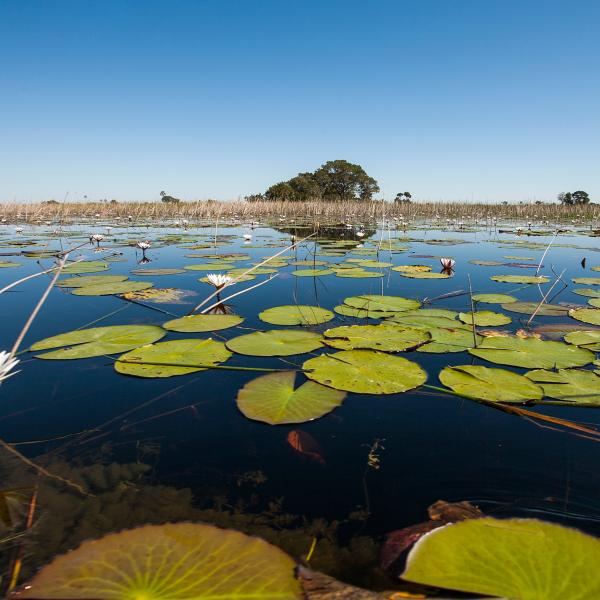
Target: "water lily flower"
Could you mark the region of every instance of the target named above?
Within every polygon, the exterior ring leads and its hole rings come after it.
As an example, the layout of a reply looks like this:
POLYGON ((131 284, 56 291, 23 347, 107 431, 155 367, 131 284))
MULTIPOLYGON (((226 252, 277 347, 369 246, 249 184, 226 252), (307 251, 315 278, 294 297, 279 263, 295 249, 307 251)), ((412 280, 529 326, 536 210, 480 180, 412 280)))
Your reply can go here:
POLYGON ((94 234, 90 235, 90 243, 96 242, 99 248, 100 243, 104 238, 104 236, 100 234, 94 234))
POLYGON ((146 240, 144 241, 140 241, 136 243, 136 246, 145 252, 145 250, 149 249, 151 246, 151 245, 150 241, 146 240))
POLYGON ((212 285, 218 290, 222 289, 224 287, 230 283, 234 279, 228 275, 211 273, 206 276, 207 281, 212 285))
POLYGON ((23 228, 19 227, 16 227, 15 229, 15 233, 19 234, 23 232, 23 228))
POLYGON ((357 231, 356 234, 356 236, 360 238, 364 237, 365 234, 364 231, 357 231))
POLYGON ((244 234, 243 236, 244 240, 248 241, 252 240, 252 234, 244 234))
POLYGON ((14 357, 10 352, 2 351, 0 354, 0 383, 18 372, 9 372, 19 363, 19 359, 14 358, 14 357))
POLYGON ((448 258, 440 258, 440 262, 444 270, 453 270, 456 263, 454 259, 448 258))

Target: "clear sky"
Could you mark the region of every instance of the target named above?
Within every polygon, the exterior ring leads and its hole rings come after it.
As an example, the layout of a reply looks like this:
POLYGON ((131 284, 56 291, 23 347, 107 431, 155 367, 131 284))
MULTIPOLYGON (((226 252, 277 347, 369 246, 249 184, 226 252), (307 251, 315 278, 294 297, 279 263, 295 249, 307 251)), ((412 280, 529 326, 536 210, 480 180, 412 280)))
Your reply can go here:
POLYGON ((596 0, 211 0, 0 0, 0 201, 83 199, 156 200, 161 189, 184 199, 236 199, 335 158, 360 163, 377 181, 388 200, 400 191, 410 191, 417 200, 554 200, 557 192, 582 189, 600 202, 600 2, 596 0))

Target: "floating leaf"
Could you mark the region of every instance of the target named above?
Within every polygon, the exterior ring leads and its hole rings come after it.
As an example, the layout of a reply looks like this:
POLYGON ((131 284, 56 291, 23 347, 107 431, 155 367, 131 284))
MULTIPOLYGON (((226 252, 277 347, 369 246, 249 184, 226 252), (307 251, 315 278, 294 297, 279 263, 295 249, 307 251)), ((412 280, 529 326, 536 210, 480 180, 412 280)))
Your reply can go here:
POLYGON ((544 276, 530 276, 508 275, 499 275, 489 277, 494 281, 505 283, 524 284, 539 284, 548 283, 549 278, 544 276))
POLYGON ((557 341, 545 341, 535 338, 522 338, 516 336, 512 337, 497 337, 485 338, 477 348, 468 349, 471 354, 494 363, 527 368, 543 368, 547 369, 572 367, 585 365, 593 361, 595 357, 593 353, 588 350, 557 341))
POLYGON ((271 373, 249 381, 238 393, 237 400, 238 409, 248 418, 268 423, 272 425, 279 424, 301 423, 313 420, 323 416, 341 405, 346 395, 345 392, 333 389, 312 381, 307 381, 294 390, 296 374, 291 372, 271 373))
POLYGON ((474 324, 478 326, 498 326, 510 323, 512 319, 506 315, 490 311, 485 310, 475 312, 474 314, 470 312, 463 312, 459 313, 458 317, 463 323, 471 325, 474 324))
POLYGON ((564 340, 568 343, 586 348, 589 350, 596 352, 600 352, 600 328, 595 330, 583 331, 580 330, 571 332, 564 336, 564 340))
POLYGON ((578 600, 600 598, 600 574, 597 567, 600 561, 600 541, 576 530, 532 519, 517 519, 499 520, 491 518, 467 520, 436 529, 422 537, 410 552, 402 579, 412 582, 470 593, 491 595, 521 600, 539 600, 543 599, 578 600))
POLYGON ((327 275, 334 274, 334 271, 329 269, 304 269, 302 270, 297 270, 292 272, 292 275, 300 277, 309 277, 322 276, 327 275))
POLYGON ((325 261, 314 260, 299 260, 297 261, 288 262, 290 266, 323 266, 329 264, 325 261))
POLYGON ((438 273, 440 272, 405 272, 400 274, 403 277, 418 279, 446 279, 450 277, 450 274, 444 272, 438 273))
POLYGON ((481 266, 502 266, 505 264, 501 261, 489 260, 480 260, 474 259, 476 260, 469 260, 469 263, 481 266))
POLYGON ((236 326, 242 323, 244 319, 238 315, 228 314, 200 314, 198 315, 185 316, 177 319, 171 320, 163 324, 163 328, 171 331, 184 332, 205 332, 216 331, 236 326))
POLYGON ((127 275, 89 275, 91 276, 71 277, 60 280, 56 283, 57 286, 71 288, 75 288, 84 287, 90 285, 111 284, 121 282, 128 280, 127 275))
POLYGON ((378 260, 358 259, 357 258, 356 263, 357 264, 364 268, 384 268, 391 267, 393 263, 377 261, 378 260))
POLYGON ((303 365, 307 377, 320 383, 336 389, 359 393, 376 394, 390 394, 403 392, 417 387, 425 382, 427 378, 425 371, 417 364, 401 357, 372 350, 351 350, 330 354, 324 354, 306 361, 303 365))
POLYGON ((577 288, 572 290, 573 293, 584 296, 589 297, 596 298, 600 298, 600 289, 588 288, 577 288))
POLYGON ((184 270, 203 271, 207 271, 211 272, 229 270, 234 266, 224 261, 217 263, 211 263, 193 264, 184 266, 184 270))
POLYGON ((114 363, 116 371, 123 374, 151 378, 161 378, 187 374, 205 370, 227 360, 232 355, 223 343, 209 339, 185 339, 157 343, 144 346, 123 355, 114 363))
POLYGON ((258 331, 233 338, 226 343, 229 349, 239 354, 254 356, 286 356, 310 352, 322 347, 322 335, 313 332, 301 330, 283 330, 275 329, 267 332, 258 331))
POLYGON ((428 329, 431 337, 431 342, 417 348, 417 352, 430 353, 442 353, 463 352, 474 346, 474 342, 479 345, 483 338, 479 335, 473 336, 472 328, 464 328, 448 329, 435 327, 428 329))
POLYGON ((0 261, 0 268, 8 268, 17 267, 21 266, 21 263, 14 262, 10 261, 0 261))
POLYGON ((52 599, 106 600, 143 599, 161 600, 186 599, 227 599, 246 600, 262 598, 277 600, 298 600, 304 596, 294 575, 295 563, 284 552, 258 538, 250 537, 238 532, 198 523, 177 523, 160 525, 148 525, 123 532, 110 534, 99 540, 86 541, 77 549, 56 558, 41 570, 18 594, 19 598, 52 599))
POLYGON ((186 271, 184 269, 172 268, 149 268, 145 269, 135 269, 130 272, 135 275, 150 276, 158 276, 178 274, 184 273, 186 271))
POLYGON ((331 347, 344 350, 359 349, 372 349, 391 352, 398 352, 416 347, 430 340, 429 332, 422 330, 402 327, 392 324, 385 324, 381 325, 361 325, 343 326, 329 329, 324 332, 324 342, 331 347))
POLYGON ((600 309, 594 308, 579 308, 570 310, 568 314, 573 318, 579 321, 587 323, 594 325, 600 325, 600 309))
POLYGON ((483 293, 478 294, 474 294, 471 298, 475 301, 484 303, 501 304, 506 304, 516 302, 517 298, 509 295, 503 294, 483 293))
POLYGON ((93 285, 85 285, 82 287, 75 288, 71 293, 75 295, 88 296, 98 296, 120 294, 124 294, 128 292, 133 292, 147 289, 152 287, 152 282, 135 281, 131 281, 127 281, 102 283, 93 285))
POLYGON ((524 302, 518 301, 505 304, 502 305, 502 308, 509 311, 524 314, 532 314, 534 313, 539 316, 568 316, 569 308, 559 305, 550 304, 535 302, 524 302))
POLYGON ((432 267, 424 265, 399 265, 392 268, 393 271, 404 273, 409 273, 430 272, 432 267))
POLYGON ((447 367, 442 370, 439 376, 440 381, 455 392, 479 399, 496 402, 520 403, 533 400, 541 400, 544 392, 528 378, 508 370, 469 365, 447 367))
POLYGON ((323 323, 329 321, 334 318, 334 314, 330 311, 317 306, 299 305, 287 305, 270 308, 262 312, 258 315, 261 320, 268 323, 276 325, 313 325, 323 323))
POLYGON ((79 261, 81 262, 71 263, 66 265, 62 270, 62 274, 78 274, 94 272, 98 272, 108 270, 109 266, 108 263, 100 261, 79 261))
POLYGON ((588 304, 594 307, 599 308, 600 308, 600 298, 591 298, 588 302, 588 304))
POLYGON ((344 269, 340 269, 335 271, 337 277, 346 278, 368 278, 383 277, 383 273, 375 271, 368 271, 361 268, 346 268, 344 269))
POLYGON ((530 371, 525 375, 543 388, 545 396, 567 402, 572 402, 578 405, 595 406, 600 406, 600 376, 593 371, 576 369, 561 369, 557 371, 539 370, 530 371))
POLYGON ((121 353, 158 340, 165 336, 165 331, 159 327, 147 325, 123 325, 92 328, 73 331, 44 339, 32 345, 30 350, 36 351, 62 347, 68 347, 36 356, 37 358, 58 360, 59 359, 77 359, 121 353))
POLYGON ((339 314, 350 317, 365 318, 372 318, 376 319, 388 317, 395 315, 396 312, 371 310, 357 308, 345 305, 339 305, 334 307, 334 311, 339 314))
POLYGON ((412 300, 397 296, 369 295, 363 295, 359 296, 354 296, 344 299, 344 304, 356 308, 365 309, 369 311, 400 312, 407 311, 411 311, 419 308, 420 302, 416 300, 412 300))
POLYGON ((596 277, 585 277, 581 278, 573 278, 572 281, 577 284, 586 285, 600 285, 600 278, 596 277))
POLYGON ((467 326, 456 320, 458 313, 452 311, 441 309, 421 309, 413 311, 409 311, 397 314, 389 318, 388 321, 400 324, 406 326, 431 328, 437 328, 437 327, 450 329, 457 328, 465 328, 467 326))
POLYGON ((183 299, 196 293, 189 291, 176 288, 147 288, 142 290, 123 293, 123 298, 129 300, 150 302, 162 304, 182 304, 184 303, 183 299))

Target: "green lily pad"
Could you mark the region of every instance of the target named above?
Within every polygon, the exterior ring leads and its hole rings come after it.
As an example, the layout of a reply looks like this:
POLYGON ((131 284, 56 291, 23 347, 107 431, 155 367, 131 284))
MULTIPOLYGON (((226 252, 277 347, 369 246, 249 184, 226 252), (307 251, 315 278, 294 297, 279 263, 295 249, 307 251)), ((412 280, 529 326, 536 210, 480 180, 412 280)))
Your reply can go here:
POLYGON ((588 304, 596 308, 600 308, 600 298, 591 298, 588 302, 588 304))
POLYGON ((462 322, 469 325, 473 325, 473 321, 476 326, 496 326, 505 325, 511 322, 512 320, 509 316, 491 311, 483 310, 485 311, 478 311, 473 314, 472 312, 461 312, 458 317, 462 322))
POLYGON ((77 549, 54 559, 50 564, 41 569, 19 593, 19 597, 46 600, 56 599, 151 600, 197 599, 212 600, 220 599, 253 600, 260 598, 278 600, 300 600, 304 596, 294 574, 295 562, 279 549, 258 538, 200 523, 171 523, 160 525, 149 525, 108 535, 98 540, 86 541, 77 549))
POLYGON ((162 378, 192 373, 205 370, 226 361, 232 354, 223 343, 209 339, 184 339, 164 342, 143 346, 119 357, 115 364, 115 370, 120 373, 139 377, 152 378, 162 378))
POLYGON ((557 371, 537 370, 530 371, 525 375, 543 388, 545 396, 566 402, 572 402, 581 406, 600 406, 600 376, 593 371, 576 369, 561 369, 557 371))
POLYGON ((0 261, 0 268, 8 268, 17 267, 21 266, 21 263, 14 262, 10 261, 0 261))
POLYGON ((417 310, 395 314, 386 321, 397 323, 404 326, 418 327, 422 327, 430 329, 437 328, 444 328, 448 329, 459 328, 466 328, 467 326, 456 320, 458 313, 452 311, 441 309, 421 309, 417 310))
POLYGON ((480 344, 483 338, 478 335, 473 336, 473 332, 471 328, 466 328, 448 329, 435 327, 428 329, 432 341, 417 348, 417 352, 430 353, 445 353, 462 352, 474 347, 474 344, 480 344))
POLYGON ((148 268, 146 269, 142 268, 132 270, 131 273, 135 275, 150 276, 160 276, 178 274, 184 273, 186 271, 184 269, 172 268, 148 268))
POLYGON ((430 336, 427 331, 420 329, 405 328, 394 324, 384 324, 380 325, 356 325, 335 327, 324 332, 324 342, 331 347, 344 350, 361 349, 372 349, 390 352, 398 352, 416 347, 430 340, 430 336))
POLYGON ((475 265, 484 266, 502 266, 505 264, 501 261, 489 260, 481 260, 476 259, 472 260, 469 260, 468 262, 475 265))
POLYGON ((93 285, 86 285, 76 288, 72 292, 71 294, 85 296, 98 296, 119 294, 123 294, 147 289, 152 287, 152 282, 131 281, 127 281, 102 283, 93 285))
POLYGON ((595 330, 589 330, 573 331, 564 336, 564 340, 568 343, 585 348, 594 352, 600 352, 600 329, 595 330))
POLYGON ((152 343, 164 337, 166 333, 161 327, 146 325, 123 325, 91 328, 73 331, 46 338, 33 344, 29 350, 37 351, 63 347, 64 348, 36 356, 36 358, 55 360, 64 359, 76 359, 122 353, 146 344, 152 343))
POLYGON ((377 261, 378 260, 358 259, 355 262, 363 268, 384 268, 391 267, 393 263, 377 261))
POLYGON ((334 307, 334 312, 344 316, 362 318, 371 318, 378 319, 392 316, 396 314, 396 312, 371 310, 344 305, 339 305, 334 307))
POLYGON ((368 271, 361 268, 347 268, 341 269, 335 271, 337 277, 346 278, 368 278, 383 277, 384 274, 382 272, 372 271, 368 271))
POLYGON ((227 347, 236 353, 253 356, 286 356, 310 352, 322 347, 323 338, 320 334, 303 330, 285 330, 276 329, 265 332, 259 331, 233 338, 226 342, 227 347))
POLYGON ((600 285, 600 278, 596 277, 585 277, 581 278, 573 278, 572 281, 577 284, 586 285, 600 285))
POLYGON ((549 369, 582 366, 590 363, 595 359, 595 355, 588 350, 557 341, 545 341, 535 338, 522 338, 515 336, 508 337, 495 337, 485 338, 479 346, 468 350, 473 355, 494 363, 533 369, 538 368, 549 369))
POLYGON ((403 277, 418 279, 446 279, 450 277, 450 275, 446 273, 432 272, 405 272, 401 273, 402 278, 403 277))
POLYGON ((312 381, 308 381, 294 389, 296 375, 293 371, 268 374, 249 381, 238 393, 237 400, 237 406, 246 417, 273 425, 280 424, 302 423, 319 418, 341 405, 346 396, 345 392, 333 389, 312 381))
POLYGON ((412 300, 397 296, 369 295, 363 295, 359 296, 354 296, 344 299, 344 304, 353 307, 370 311, 379 311, 396 313, 397 312, 411 311, 420 308, 420 302, 416 300, 412 300))
POLYGON ((297 270, 290 273, 295 276, 302 277, 309 277, 322 276, 334 274, 334 271, 329 269, 305 269, 301 270, 297 270))
POLYGON ((518 301, 505 304, 502 305, 502 308, 508 311, 523 314, 534 314, 541 316, 567 316, 570 309, 560 305, 548 304, 544 303, 540 306, 539 302, 522 302, 518 301))
POLYGON ((505 283, 524 284, 541 284, 549 282, 549 278, 544 276, 531 276, 509 275, 501 275, 497 276, 491 276, 490 279, 494 281, 505 283))
POLYGON ((474 294, 472 297, 473 300, 478 302, 496 304, 506 304, 516 302, 517 298, 509 295, 503 294, 483 293, 478 294, 474 294))
POLYGON ((239 325, 244 321, 243 317, 232 314, 201 314, 186 316, 171 320, 163 324, 163 328, 171 331, 184 332, 207 332, 225 329, 239 325))
POLYGON ((404 273, 414 273, 427 272, 431 272, 431 267, 424 265, 399 265, 392 268, 393 271, 404 273))
POLYGON ((100 261, 79 261, 81 262, 71 263, 66 265, 62 270, 62 274, 81 274, 85 273, 98 272, 108 270, 109 267, 108 263, 100 261))
POLYGON ((455 392, 479 399, 494 402, 520 403, 535 400, 541 400, 543 396, 543 390, 529 379, 516 373, 503 369, 489 368, 482 366, 464 365, 447 367, 442 370, 439 376, 440 381, 455 392))
POLYGON ((421 537, 410 552, 402 579, 416 583, 476 594, 482 594, 522 600, 539 600, 543 599, 578 600, 600 598, 600 574, 597 566, 600 561, 600 541, 576 530, 532 519, 506 519, 481 518, 462 521, 445 527, 440 527, 421 537))
POLYGON ((577 288, 572 290, 573 293, 584 296, 589 297, 596 298, 600 298, 600 289, 586 288, 577 288))
POLYGON ((60 287, 75 288, 84 287, 90 285, 111 284, 121 282, 128 280, 127 275, 89 275, 91 276, 71 277, 59 280, 56 285, 60 287))
POLYGON ((211 263, 193 264, 184 266, 184 270, 202 271, 217 272, 231 269, 233 265, 230 264, 224 261, 217 263, 211 263))
POLYGON ((304 305, 286 305, 270 308, 262 312, 258 315, 261 320, 268 323, 276 325, 313 325, 323 323, 329 321, 334 318, 334 313, 321 307, 304 305))
MULTIPOLYGON (((251 271, 248 275, 254 276, 258 275, 271 274, 277 273, 277 269, 273 268, 263 267, 257 267, 251 271)), ((227 274, 233 277, 237 277, 241 275, 248 276, 244 274, 250 269, 248 268, 238 268, 229 270, 227 274)))
POLYGON ((579 308, 570 310, 568 314, 573 318, 577 320, 582 322, 587 323, 594 325, 600 325, 600 309, 594 308, 579 308))
POLYGON ((417 364, 401 357, 372 350, 350 350, 329 354, 324 354, 306 361, 303 365, 307 377, 322 384, 336 389, 359 393, 374 394, 390 394, 404 392, 419 386, 427 380, 427 373, 417 364))
POLYGON ((288 262, 290 266, 323 266, 329 264, 325 261, 314 260, 299 260, 297 261, 288 262))

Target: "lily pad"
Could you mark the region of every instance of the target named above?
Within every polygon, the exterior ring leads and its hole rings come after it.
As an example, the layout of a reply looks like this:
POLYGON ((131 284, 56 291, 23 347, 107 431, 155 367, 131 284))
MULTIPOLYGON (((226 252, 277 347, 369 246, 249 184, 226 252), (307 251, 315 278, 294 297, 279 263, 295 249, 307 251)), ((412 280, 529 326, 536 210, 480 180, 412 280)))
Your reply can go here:
POLYGON ((413 311, 409 311, 397 314, 389 318, 388 321, 400 324, 405 326, 418 327, 423 327, 431 329, 437 327, 450 329, 455 328, 466 328, 466 325, 456 320, 458 313, 452 311, 441 309, 420 309, 413 311))
POLYGON ((595 352, 600 352, 600 329, 595 330, 591 330, 573 331, 564 336, 564 340, 568 343, 588 349, 595 352))
POLYGON ((397 352, 417 347, 430 340, 430 336, 427 331, 420 329, 405 328, 394 324, 383 324, 381 325, 360 325, 342 326, 326 330, 324 334, 324 342, 331 347, 344 350, 361 349, 372 349, 390 352, 397 352))
POLYGON ((225 599, 248 600, 260 598, 283 600, 299 600, 304 596, 294 575, 295 563, 284 552, 260 539, 237 532, 199 523, 177 523, 160 525, 148 525, 123 532, 110 534, 99 540, 86 541, 77 549, 54 559, 50 564, 41 569, 19 593, 19 597, 43 600, 57 599, 102 600, 144 599, 160 600, 187 599, 225 599))
POLYGON ((150 276, 160 276, 178 274, 184 273, 186 271, 184 269, 172 268, 149 268, 145 269, 135 269, 130 272, 135 275, 150 276))
POLYGON ((446 273, 432 272, 405 272, 400 274, 403 277, 418 279, 446 279, 450 277, 450 275, 446 273))
POLYGON ((305 269, 301 270, 297 270, 290 273, 295 276, 302 277, 309 277, 322 276, 334 274, 334 271, 329 269, 305 269))
POLYGON ((541 284, 549 282, 549 278, 544 276, 531 276, 509 275, 499 275, 489 277, 494 281, 505 283, 524 284, 541 284))
POLYGON ((236 326, 240 324, 244 321, 243 317, 231 314, 200 314, 187 316, 171 320, 163 324, 163 328, 171 331, 184 332, 205 332, 216 331, 236 326))
POLYGON ((448 329, 435 327, 428 329, 431 337, 431 341, 416 349, 418 352, 429 353, 445 353, 462 352, 474 347, 474 344, 480 344, 483 338, 478 335, 473 336, 473 332, 471 328, 464 328, 448 329))
POLYGON ((334 313, 321 307, 305 305, 284 305, 270 308, 262 312, 258 315, 261 320, 268 323, 276 325, 313 325, 323 323, 329 321, 334 318, 334 313))
POLYGON ((473 314, 472 312, 461 312, 458 317, 462 322, 469 325, 473 325, 473 321, 476 326, 497 326, 509 324, 512 320, 509 316, 491 311, 478 311, 473 314))
POLYGON ((561 369, 557 371, 539 370, 530 371, 525 375, 543 388, 545 396, 566 402, 572 402, 581 406, 600 406, 600 376, 593 371, 577 369, 561 369))
POLYGON ((120 294, 124 294, 128 292, 133 292, 147 289, 152 287, 152 282, 135 281, 131 281, 127 281, 102 283, 94 285, 86 285, 82 287, 75 288, 72 293, 73 295, 90 296, 98 296, 120 294))
POLYGON ((582 366, 590 363, 595 359, 595 355, 588 350, 557 341, 543 341, 537 338, 521 338, 517 336, 493 337, 485 338, 477 348, 468 349, 471 354, 494 363, 533 369, 538 368, 549 369, 582 366))
POLYGON ((591 298, 588 302, 588 304, 596 308, 600 308, 600 298, 591 298))
POLYGON ((21 266, 21 263, 14 262, 10 261, 0 261, 0 268, 10 268, 17 267, 21 266))
POLYGON ((482 366, 465 365, 447 367, 442 370, 439 376, 440 381, 455 392, 479 399, 494 402, 521 403, 534 400, 541 400, 543 396, 543 390, 526 377, 504 369, 489 368, 482 366))
POLYGON ((91 328, 73 331, 46 338, 33 344, 29 350, 37 351, 63 347, 64 348, 36 356, 36 358, 55 360, 64 359, 76 359, 115 354, 119 354, 156 341, 163 337, 166 333, 161 327, 146 325, 123 325, 91 328))
POLYGON ((589 297, 596 298, 600 298, 600 289, 588 288, 577 288, 572 290, 574 292, 573 293, 584 296, 589 297))
POLYGON ((430 266, 422 265, 399 265, 392 268, 393 271, 404 273, 409 273, 430 272, 432 270, 430 266))
POLYGON ((567 316, 569 312, 569 308, 560 305, 548 304, 544 303, 540 306, 539 302, 522 302, 518 301, 505 304, 502 305, 502 308, 508 311, 524 314, 531 314, 535 313, 540 316, 567 316))
POLYGON ((334 312, 344 316, 360 318, 369 318, 378 319, 392 316, 396 314, 396 312, 371 310, 349 306, 345 305, 339 305, 334 307, 334 312))
POLYGON ((532 519, 506 519, 481 518, 467 520, 436 529, 422 537, 411 550, 402 577, 406 581, 476 594, 482 594, 522 600, 537 600, 553 598, 564 600, 580 600, 600 597, 600 574, 597 567, 600 561, 600 541, 576 530, 532 519))
POLYGON ((368 271, 361 268, 346 268, 344 269, 339 269, 335 271, 337 277, 346 278, 368 278, 383 277, 383 273, 375 271, 368 271))
POLYGON ((55 284, 60 287, 75 288, 91 285, 111 284, 128 280, 127 275, 89 275, 91 276, 71 277, 65 279, 61 279, 55 284))
POLYGON ((570 310, 568 314, 573 318, 579 321, 587 323, 594 325, 600 325, 600 309, 594 308, 578 308, 570 310))
POLYGON ((516 302, 518 298, 505 294, 482 293, 478 294, 474 294, 471 298, 475 301, 483 303, 500 304, 506 304, 516 302))
POLYGON ((119 357, 115 364, 116 371, 123 374, 149 378, 162 378, 192 373, 205 370, 226 361, 232 354, 223 343, 209 339, 185 339, 164 342, 143 346, 119 357))
POLYGON ((581 278, 573 278, 572 281, 577 284, 586 285, 600 285, 600 278, 596 277, 585 277, 581 278))
POLYGON ((346 396, 345 392, 333 389, 312 381, 308 381, 294 389, 296 375, 293 371, 288 372, 272 373, 254 379, 249 382, 238 392, 237 401, 238 408, 246 417, 273 425, 280 424, 302 423, 319 418, 341 405, 346 396))
POLYGON ((108 270, 109 267, 108 263, 100 261, 79 261, 81 262, 71 263, 66 265, 62 270, 62 274, 81 274, 85 273, 98 272, 108 270))
POLYGON ((416 300, 412 300, 397 296, 371 295, 363 295, 359 296, 354 296, 344 299, 344 304, 353 307, 371 311, 398 312, 411 311, 420 308, 420 302, 416 300))
POLYGON ((324 385, 337 389, 359 393, 374 394, 390 394, 404 392, 419 386, 427 380, 427 374, 419 365, 402 357, 371 350, 350 350, 329 354, 324 354, 306 361, 303 365, 307 377, 324 385))
POLYGON ((286 356, 310 352, 322 347, 323 338, 320 334, 303 330, 285 330, 276 329, 265 332, 259 331, 233 338, 226 342, 227 347, 236 353, 253 356, 286 356))

